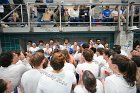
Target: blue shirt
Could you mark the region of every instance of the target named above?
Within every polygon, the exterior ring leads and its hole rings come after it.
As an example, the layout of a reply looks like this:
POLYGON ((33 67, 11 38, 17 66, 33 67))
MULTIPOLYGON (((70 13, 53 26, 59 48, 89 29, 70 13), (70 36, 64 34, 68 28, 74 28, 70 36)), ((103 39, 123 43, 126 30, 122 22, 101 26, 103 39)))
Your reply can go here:
POLYGON ((109 17, 111 13, 111 11, 109 10, 103 10, 102 14, 106 17, 109 17))

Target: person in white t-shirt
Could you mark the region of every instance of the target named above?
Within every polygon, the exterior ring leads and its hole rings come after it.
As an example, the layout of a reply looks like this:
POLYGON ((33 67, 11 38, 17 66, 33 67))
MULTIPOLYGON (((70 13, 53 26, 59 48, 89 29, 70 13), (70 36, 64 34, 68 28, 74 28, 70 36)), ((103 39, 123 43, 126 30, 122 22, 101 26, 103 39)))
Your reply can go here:
POLYGON ((72 85, 75 84, 76 84, 76 78, 73 72, 69 70, 67 71, 66 71, 62 69, 64 66, 65 61, 65 57, 62 53, 58 52, 56 53, 54 53, 51 59, 50 65, 52 66, 53 70, 54 71, 46 72, 45 75, 43 75, 39 81, 37 89, 37 92, 35 93, 70 93, 71 91, 72 85))
POLYGON ((104 48, 103 44, 101 44, 101 39, 96 39, 96 44, 95 45, 96 49, 99 48, 104 48))
POLYGON ((29 52, 31 52, 33 54, 41 48, 37 47, 36 43, 32 43, 32 47, 29 48, 29 52))
POLYGON ((99 67, 97 63, 96 65, 93 61, 92 63, 94 53, 93 52, 91 49, 84 49, 82 55, 83 58, 85 62, 81 64, 78 64, 77 66, 76 71, 80 76, 81 71, 83 71, 88 70, 92 72, 96 78, 98 77, 99 69, 99 67))
POLYGON ((24 73, 21 79, 21 81, 22 93, 36 93, 37 89, 37 87, 39 80, 40 79, 42 75, 40 71, 43 71, 43 64, 45 63, 45 59, 44 54, 40 52, 35 52, 37 53, 33 54, 30 60, 33 67, 34 68, 24 73))
POLYGON ((105 78, 105 86, 104 84, 105 89, 105 93, 136 93, 136 76, 137 68, 136 64, 127 57, 123 55, 117 54, 112 57, 110 62, 109 63, 110 68, 113 70, 114 74, 112 74, 112 75, 105 78))
POLYGON ((103 86, 101 82, 102 81, 100 81, 94 77, 94 75, 89 71, 87 70, 83 72, 82 79, 80 80, 82 80, 79 85, 77 85, 74 89, 74 93, 103 93, 103 86))
POLYGON ((23 73, 27 71, 28 69, 24 66, 26 65, 20 64, 15 64, 17 63, 19 59, 18 60, 18 55, 12 52, 4 52, 6 53, 1 53, 0 56, 0 78, 3 79, 11 81, 12 87, 12 91, 14 91, 14 89, 20 85, 20 81, 23 73))

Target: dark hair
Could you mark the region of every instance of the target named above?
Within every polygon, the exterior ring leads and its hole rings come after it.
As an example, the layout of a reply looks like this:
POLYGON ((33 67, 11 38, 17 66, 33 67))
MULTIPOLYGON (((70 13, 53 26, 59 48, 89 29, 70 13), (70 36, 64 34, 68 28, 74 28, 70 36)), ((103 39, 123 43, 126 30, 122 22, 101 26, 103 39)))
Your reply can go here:
POLYGON ((39 43, 44 43, 43 40, 40 40, 39 43))
POLYGON ((7 89, 7 83, 2 79, 0 79, 0 93, 4 93, 7 89))
POLYGON ((97 48, 97 50, 95 51, 99 52, 100 55, 103 55, 104 51, 104 48, 97 48))
POLYGON ((96 41, 99 40, 101 41, 101 39, 97 38, 96 41))
POLYGON ((35 52, 45 53, 44 52, 44 50, 42 49, 40 49, 35 52))
POLYGON ((90 49, 84 49, 82 54, 86 61, 91 62, 93 60, 93 56, 94 54, 92 50, 90 49))
POLYGON ((95 54, 96 52, 96 48, 92 47, 90 48, 95 54))
POLYGON ((30 62, 33 67, 37 67, 40 66, 45 57, 44 58, 44 54, 40 52, 37 52, 31 56, 30 61, 30 62))
POLYGON ((121 52, 121 46, 119 45, 114 45, 112 49, 112 50, 118 54, 122 53, 121 52))
POLYGON ((83 43, 82 46, 83 49, 89 48, 89 44, 87 43, 83 43))
POLYGON ((116 64, 118 67, 119 71, 123 74, 123 78, 125 79, 129 86, 130 85, 132 88, 135 84, 136 78, 137 67, 135 63, 127 57, 123 55, 117 54, 115 55, 114 55, 112 59, 110 60, 112 60, 112 64, 116 64))
POLYGON ((53 69, 56 70, 61 70, 64 66, 65 61, 65 57, 62 53, 58 52, 56 54, 55 52, 51 58, 50 64, 53 69))
POLYGON ((68 62, 69 62, 70 56, 70 55, 67 49, 65 49, 60 52, 65 56, 65 60, 68 62))
POLYGON ((109 58, 112 54, 113 56, 113 51, 109 49, 104 49, 104 54, 108 56, 109 58))
POLYGON ((7 67, 11 65, 13 60, 13 56, 12 52, 4 52, 0 54, 0 66, 5 67, 7 67))
POLYGON ((83 76, 82 77, 83 83, 86 89, 91 93, 95 93, 96 91, 96 84, 97 86, 96 82, 96 78, 95 77, 90 71, 86 70, 83 72, 83 76))
POLYGON ((140 66, 140 56, 134 56, 130 59, 132 60, 136 63, 139 68, 140 66))
POLYGON ((48 65, 48 60, 49 59, 45 58, 45 61, 43 65, 43 69, 45 69, 48 65))

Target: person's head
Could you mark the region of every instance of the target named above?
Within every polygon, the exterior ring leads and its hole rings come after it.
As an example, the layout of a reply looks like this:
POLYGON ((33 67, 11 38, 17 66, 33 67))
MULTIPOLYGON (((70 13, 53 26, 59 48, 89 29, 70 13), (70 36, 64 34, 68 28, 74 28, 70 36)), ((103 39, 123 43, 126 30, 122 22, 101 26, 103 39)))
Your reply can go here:
POLYGON ((89 39, 88 41, 89 45, 93 45, 94 44, 93 39, 89 39))
POLYGON ((38 52, 43 53, 44 55, 44 50, 42 49, 40 49, 35 52, 38 52))
POLYGON ((5 67, 7 67, 11 65, 13 60, 13 56, 12 52, 4 52, 0 54, 0 66, 5 67))
POLYGON ((11 93, 12 91, 12 86, 10 81, 6 80, 0 79, 0 93, 11 93))
POLYGON ((61 52, 65 57, 65 58, 67 62, 70 58, 70 55, 67 49, 62 50, 61 52))
POLYGON ((20 60, 24 60, 26 56, 25 56, 24 52, 21 51, 19 57, 20 60))
POLYGON ((55 44, 54 43, 53 39, 50 39, 49 44, 51 45, 55 44))
POLYGON ((133 60, 137 65, 137 67, 140 67, 140 56, 134 56, 130 59, 133 60))
POLYGON ((114 45, 112 49, 115 53, 120 54, 121 52, 121 46, 119 45, 114 45))
POLYGON ((104 8, 107 10, 111 9, 110 8, 108 5, 104 8))
POLYGON ((97 48, 96 52, 97 56, 103 55, 104 53, 104 48, 97 48))
POLYGON ((44 54, 40 52, 37 52, 31 56, 30 60, 30 64, 34 67, 35 67, 35 68, 40 66, 44 64, 45 60, 44 54))
POLYGON ((91 62, 93 60, 93 56, 94 54, 92 50, 90 49, 84 49, 82 54, 84 58, 86 61, 91 62))
POLYGON ((65 61, 65 57, 62 53, 58 52, 56 53, 54 53, 51 58, 50 64, 53 69, 53 70, 58 71, 60 71, 64 66, 65 61))
POLYGON ((89 48, 92 50, 95 55, 96 52, 96 48, 94 47, 89 48))
POLYGON ((140 45, 136 45, 136 48, 135 48, 139 53, 140 51, 140 45))
POLYGON ((64 40, 64 44, 68 44, 69 43, 69 39, 65 38, 64 40))
POLYGON ((96 39, 96 42, 98 45, 101 44, 101 39, 96 39))
POLYGON ((132 57, 135 56, 140 56, 140 52, 137 51, 137 50, 133 50, 130 52, 132 57))
POLYGON ((83 83, 83 84, 87 90, 88 92, 92 93, 96 93, 96 87, 97 85, 95 76, 89 71, 87 70, 86 69, 83 73, 82 79, 83 83))
POLYGON ((78 6, 76 4, 73 8, 73 10, 77 11, 78 10, 78 6))
POLYGON ((37 47, 36 43, 32 43, 32 47, 35 48, 37 47))
POLYGON ((32 41, 29 40, 28 43, 28 45, 32 46, 32 41))
POLYGON ((83 49, 89 48, 89 44, 87 43, 83 43, 82 46, 83 49))
POLYGON ((40 46, 44 46, 44 42, 41 40, 40 39, 39 44, 40 46))
POLYGON ((109 49, 109 43, 106 42, 104 45, 105 47, 105 49, 109 49))
POLYGON ((116 6, 115 9, 115 11, 118 11, 118 6, 116 6))
POLYGON ((137 67, 135 63, 136 62, 134 62, 127 57, 123 55, 117 54, 115 55, 111 58, 111 62, 109 62, 110 69, 111 68, 114 72, 114 73, 123 75, 124 80, 125 79, 129 86, 133 87, 135 85, 136 77, 137 67))

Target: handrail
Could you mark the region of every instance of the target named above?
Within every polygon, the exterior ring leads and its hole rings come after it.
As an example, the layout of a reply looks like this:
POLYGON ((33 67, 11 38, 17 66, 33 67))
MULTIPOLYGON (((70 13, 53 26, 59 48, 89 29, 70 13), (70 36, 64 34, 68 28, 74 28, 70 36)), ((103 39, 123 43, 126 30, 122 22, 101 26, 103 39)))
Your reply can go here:
MULTIPOLYGON (((129 3, 110 3, 112 4, 108 3, 83 3, 85 4, 81 3, 63 3, 59 2, 61 3, 32 3, 22 4, 18 4, 19 5, 10 12, 3 18, 0 20, 1 21, 2 21, 7 17, 13 12, 20 7, 21 7, 21 15, 22 19, 21 19, 22 21, 20 22, 24 23, 26 22, 23 22, 23 16, 22 11, 23 13, 23 9, 22 5, 26 5, 27 7, 28 21, 28 25, 31 29, 31 24, 34 23, 39 23, 37 22, 31 22, 30 17, 30 9, 31 5, 46 5, 52 7, 59 5, 62 6, 60 5, 69 6, 80 5, 84 5, 88 6, 90 10, 89 11, 89 22, 75 22, 78 23, 88 23, 89 25, 89 30, 91 29, 92 25, 92 23, 94 24, 95 23, 101 23, 99 24, 108 23, 116 23, 114 24, 118 23, 118 29, 119 31, 121 26, 120 23, 120 13, 119 13, 120 11, 118 11, 118 18, 118 22, 93 22, 92 21, 91 18, 92 17, 91 12, 91 6, 94 5, 99 6, 103 6, 107 5, 114 6, 118 5, 119 7, 118 7, 119 9, 117 10, 120 10, 120 5, 121 6, 126 6, 127 8, 126 23, 125 21, 126 25, 126 29, 128 30, 129 24, 131 25, 129 26, 133 26, 134 25, 132 24, 137 22, 133 22, 134 14, 131 15, 131 19, 129 21, 129 15, 130 17, 129 13, 130 11, 134 11, 135 6, 136 6, 140 5, 140 3, 137 3, 133 4, 131 9, 133 10, 129 10, 129 3), (130 23, 128 22, 132 22, 130 23)), ((76 23, 74 22, 62 22, 61 11, 61 7, 59 7, 60 15, 59 14, 60 18, 59 16, 60 19, 59 20, 61 21, 57 22, 41 22, 44 23, 59 23, 60 26, 59 27, 61 32, 63 28, 62 27, 62 23, 76 23)), ((14 22, 12 22, 10 23, 8 24, 14 24, 14 22)), ((140 9, 139 11, 139 17, 140 15, 140 9)), ((139 18, 139 23, 140 21, 140 16, 139 18)), ((19 22, 15 22, 16 23, 21 23, 19 22)), ((17 5, 17 4, 13 4, 16 5, 17 5)), ((9 22, 4 22, 7 23, 9 22)), ((139 25, 140 27, 140 22, 139 25)))
POLYGON ((4 20, 4 19, 10 15, 12 14, 10 13, 12 13, 21 6, 23 5, 21 4, 20 3, 17 7, 10 12, 4 17, 0 20, 0 22, 4 20))

